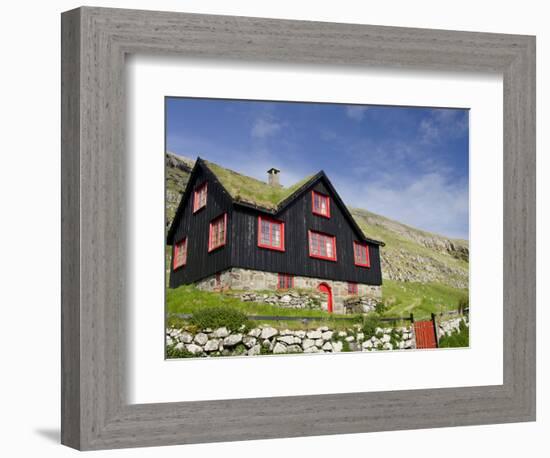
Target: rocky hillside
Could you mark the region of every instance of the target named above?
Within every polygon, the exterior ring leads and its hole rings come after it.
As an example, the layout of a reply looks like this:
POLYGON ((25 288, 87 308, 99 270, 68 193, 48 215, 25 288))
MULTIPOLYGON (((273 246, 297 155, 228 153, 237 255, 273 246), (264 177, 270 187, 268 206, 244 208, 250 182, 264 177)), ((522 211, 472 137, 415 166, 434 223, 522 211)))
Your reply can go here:
MULTIPOLYGON (((469 246, 467 241, 449 238, 417 229, 362 209, 350 208, 352 214, 367 236, 385 242, 386 246, 381 249, 382 263, 382 270, 384 278, 403 282, 434 282, 446 284, 455 288, 468 289, 468 280, 469 246)), ((194 160, 173 155, 169 153, 166 157, 166 176, 167 228, 171 222, 184 189, 187 184, 190 172, 194 164, 194 160)))

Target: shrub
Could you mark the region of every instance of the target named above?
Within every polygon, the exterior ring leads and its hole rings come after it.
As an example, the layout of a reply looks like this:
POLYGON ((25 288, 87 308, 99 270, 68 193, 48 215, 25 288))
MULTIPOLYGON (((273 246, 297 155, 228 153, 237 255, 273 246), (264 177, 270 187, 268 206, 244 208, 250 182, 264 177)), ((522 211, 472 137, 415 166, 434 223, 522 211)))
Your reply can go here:
POLYGON ((222 327, 225 327, 232 331, 239 331, 242 326, 246 329, 250 328, 250 323, 246 315, 238 310, 227 307, 212 307, 198 310, 194 312, 190 320, 191 324, 200 329, 210 328, 214 329, 222 327))
POLYGON ((364 334, 365 340, 368 340, 376 334, 376 328, 380 327, 380 320, 378 316, 374 315, 369 315, 363 320, 362 327, 362 331, 364 334))
POLYGON ((466 325, 463 319, 459 324, 459 330, 455 331, 450 335, 447 335, 440 338, 439 343, 439 348, 446 348, 469 347, 469 329, 466 325))
POLYGON ((190 358, 196 356, 184 348, 182 349, 177 349, 174 344, 171 346, 167 346, 166 351, 166 358, 170 359, 175 358, 190 358))

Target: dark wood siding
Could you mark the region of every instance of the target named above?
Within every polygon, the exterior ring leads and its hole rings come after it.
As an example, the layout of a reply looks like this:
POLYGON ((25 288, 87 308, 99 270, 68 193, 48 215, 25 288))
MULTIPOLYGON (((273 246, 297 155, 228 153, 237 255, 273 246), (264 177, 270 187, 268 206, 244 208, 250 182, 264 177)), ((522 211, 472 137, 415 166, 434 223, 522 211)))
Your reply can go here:
MULTIPOLYGON (((191 178, 188 185, 192 191, 206 180, 208 184, 207 195, 207 206, 193 214, 193 201, 194 191, 185 195, 184 210, 177 224, 173 239, 174 244, 188 236, 187 249, 187 264, 174 271, 172 261, 170 267, 170 287, 176 287, 182 284, 188 284, 230 267, 230 253, 232 228, 232 204, 230 198, 225 191, 216 181, 210 171, 202 167, 191 178), (226 245, 208 253, 209 227, 210 222, 224 212, 228 214, 227 224, 226 245)), ((172 260, 173 258, 173 245, 172 247, 172 260)))
POLYGON ((321 180, 275 217, 285 222, 285 251, 281 252, 258 247, 258 211, 240 206, 236 206, 233 212, 232 225, 231 266, 265 271, 287 273, 304 276, 344 281, 348 281, 378 285, 382 283, 380 262, 379 245, 369 244, 370 268, 356 266, 354 262, 353 241, 362 239, 344 215, 342 210, 331 196, 330 219, 312 213, 311 189, 325 194, 332 195, 321 180), (318 231, 336 236, 337 262, 312 258, 309 255, 308 230, 318 231))

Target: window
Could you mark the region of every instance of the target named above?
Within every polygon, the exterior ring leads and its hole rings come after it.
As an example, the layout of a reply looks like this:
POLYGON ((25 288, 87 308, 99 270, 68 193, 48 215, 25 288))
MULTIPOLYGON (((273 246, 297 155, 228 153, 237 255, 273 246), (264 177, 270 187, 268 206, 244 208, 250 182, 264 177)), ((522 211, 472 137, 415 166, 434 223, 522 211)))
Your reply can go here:
POLYGON ((360 266, 366 267, 370 267, 370 262, 369 249, 367 244, 364 244, 354 241, 354 255, 355 265, 360 266))
POLYGON ((283 251, 285 250, 284 243, 284 222, 270 218, 259 216, 258 219, 258 246, 264 248, 275 250, 283 251))
POLYGON ((226 244, 227 213, 226 213, 214 219, 210 224, 209 233, 209 239, 208 252, 212 251, 226 244))
POLYGON ((334 236, 312 231, 309 231, 309 253, 310 257, 336 261, 336 239, 334 236))
POLYGON ((357 295, 358 293, 358 284, 354 282, 348 282, 348 294, 351 295, 357 295))
POLYGON ((194 195, 194 200, 193 213, 197 212, 197 211, 206 206, 207 198, 207 182, 205 182, 199 186, 195 188, 194 195))
POLYGON ((294 287, 294 276, 292 275, 279 273, 278 276, 278 289, 289 289, 294 287))
POLYGON ((330 201, 329 196, 319 193, 315 191, 312 191, 312 211, 314 214, 330 218, 330 201))
POLYGON ((174 248, 173 263, 173 268, 174 270, 185 265, 187 260, 187 238, 184 238, 183 240, 175 244, 174 248))

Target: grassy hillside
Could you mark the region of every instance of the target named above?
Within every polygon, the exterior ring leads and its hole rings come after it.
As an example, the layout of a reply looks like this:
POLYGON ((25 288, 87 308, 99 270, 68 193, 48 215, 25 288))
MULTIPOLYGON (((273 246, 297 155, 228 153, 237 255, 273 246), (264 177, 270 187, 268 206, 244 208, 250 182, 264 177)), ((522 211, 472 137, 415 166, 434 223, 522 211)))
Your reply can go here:
MULTIPOLYGON (((449 238, 417 229, 363 209, 349 208, 352 214, 367 237, 384 241, 387 245, 381 248, 382 270, 384 279, 383 290, 384 299, 389 308, 386 314, 393 315, 407 315, 412 311, 422 315, 456 308, 459 298, 468 294, 469 250, 468 241, 449 238)), ((166 226, 170 224, 188 180, 194 161, 169 154, 166 159, 167 195, 166 226)), ((229 186, 233 185, 232 174, 236 173, 215 165, 217 173, 227 178, 229 186)), ((230 189, 238 195, 245 195, 254 187, 250 189, 230 189)), ((290 188, 284 188, 275 196, 265 196, 268 200, 287 193, 290 188)), ((251 179, 261 188, 258 180, 251 179)))

